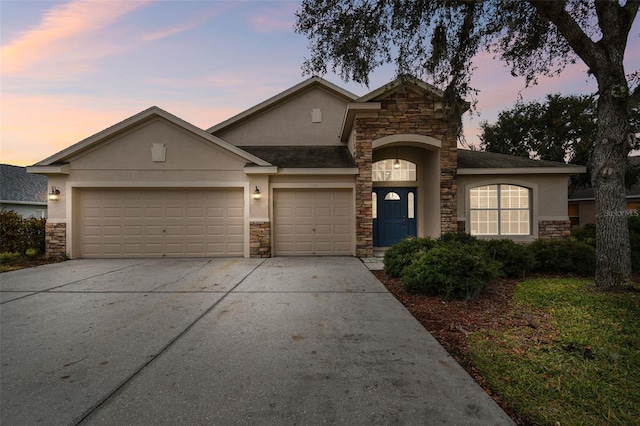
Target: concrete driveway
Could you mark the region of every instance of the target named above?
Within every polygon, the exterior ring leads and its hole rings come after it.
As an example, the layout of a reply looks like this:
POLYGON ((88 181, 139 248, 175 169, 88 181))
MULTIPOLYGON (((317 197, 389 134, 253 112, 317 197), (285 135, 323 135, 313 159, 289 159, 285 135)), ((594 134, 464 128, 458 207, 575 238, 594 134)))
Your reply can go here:
POLYGON ((513 423, 505 414, 382 285, 357 258, 274 258, 270 259, 78 260, 0 274, 1 375, 0 423, 4 425, 66 424, 117 425, 305 425, 328 424, 353 425, 493 425, 513 423))

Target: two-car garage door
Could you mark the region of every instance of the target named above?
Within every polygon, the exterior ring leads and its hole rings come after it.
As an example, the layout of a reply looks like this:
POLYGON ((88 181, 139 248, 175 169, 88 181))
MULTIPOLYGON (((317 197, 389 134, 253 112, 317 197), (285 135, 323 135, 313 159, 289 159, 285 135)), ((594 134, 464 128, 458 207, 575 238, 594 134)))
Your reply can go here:
POLYGON ((353 240, 354 236, 353 227, 354 220, 352 190, 348 189, 275 189, 274 194, 274 254, 278 256, 305 255, 353 255, 353 240))
POLYGON ((183 189, 177 190, 129 189, 82 189, 79 195, 78 212, 78 239, 81 257, 191 257, 244 256, 244 201, 242 189, 183 189))

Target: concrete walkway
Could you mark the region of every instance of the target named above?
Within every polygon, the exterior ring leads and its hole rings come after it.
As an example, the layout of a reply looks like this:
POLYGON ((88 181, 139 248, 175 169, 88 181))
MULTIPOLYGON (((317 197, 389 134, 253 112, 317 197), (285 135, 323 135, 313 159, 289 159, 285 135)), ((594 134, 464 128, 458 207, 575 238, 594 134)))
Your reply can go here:
POLYGON ((0 274, 1 369, 0 374, 0 424, 170 425, 510 425, 510 419, 356 258, 275 258, 271 259, 80 260, 0 274))

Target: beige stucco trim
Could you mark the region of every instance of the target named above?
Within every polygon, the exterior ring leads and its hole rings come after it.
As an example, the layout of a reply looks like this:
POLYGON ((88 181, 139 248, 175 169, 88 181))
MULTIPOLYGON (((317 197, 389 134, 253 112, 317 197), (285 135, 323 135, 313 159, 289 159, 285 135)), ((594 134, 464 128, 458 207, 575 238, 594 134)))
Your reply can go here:
POLYGON ((566 216, 540 216, 538 217, 538 221, 560 221, 569 220, 569 216, 568 215, 566 216))
POLYGON ((58 165, 38 166, 40 165, 28 166, 26 169, 27 173, 36 174, 62 174, 66 175, 70 174, 70 164, 65 164, 63 165, 58 165))
POLYGON ((264 166, 260 167, 250 166, 246 166, 248 167, 244 167, 244 172, 248 175, 253 175, 266 174, 268 175, 273 174, 277 174, 278 172, 278 167, 274 166, 264 166))
POLYGON ((381 102, 372 102, 370 103, 351 103, 347 104, 347 105, 341 128, 340 135, 340 140, 343 142, 347 142, 351 133, 355 119, 356 115, 359 113, 368 113, 375 112, 381 110, 381 102))
POLYGON ((284 183, 272 183, 270 189, 270 193, 274 189, 349 189, 347 188, 355 189, 355 183, 342 183, 338 182, 332 183, 317 183, 315 182, 311 183, 307 182, 303 183, 284 183))
POLYGON ((586 167, 578 166, 573 166, 571 167, 541 167, 519 168, 458 168, 457 173, 459 175, 503 175, 508 174, 512 175, 517 174, 565 174, 569 175, 586 173, 586 167))
POLYGON ((442 145, 440 140, 432 137, 414 134, 398 134, 387 136, 377 139, 372 142, 372 147, 374 150, 388 145, 401 143, 408 146, 416 144, 432 150, 436 149, 440 149, 442 145))
POLYGON ((278 174, 283 175, 357 175, 359 172, 358 168, 280 168, 278 174))

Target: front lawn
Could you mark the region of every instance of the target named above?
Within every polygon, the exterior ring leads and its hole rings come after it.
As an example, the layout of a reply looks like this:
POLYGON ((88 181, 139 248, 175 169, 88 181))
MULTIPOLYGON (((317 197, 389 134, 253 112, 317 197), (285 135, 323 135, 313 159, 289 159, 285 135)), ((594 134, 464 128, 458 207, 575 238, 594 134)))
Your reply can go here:
POLYGON ((513 291, 513 307, 522 317, 532 319, 523 323, 474 333, 469 336, 468 347, 471 358, 494 392, 528 423, 546 425, 640 425, 640 300, 637 293, 604 294, 596 290, 592 280, 567 278, 555 279, 540 278, 519 283, 513 291))
POLYGON ((538 278, 525 281, 515 279, 501 280, 489 286, 477 297, 471 300, 459 300, 406 292, 399 278, 390 278, 381 270, 374 274, 386 287, 519 425, 640 425, 640 320, 640 292, 602 293, 595 288, 593 280, 570 278, 538 278))

